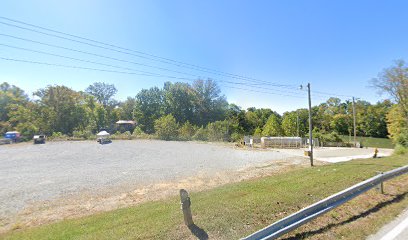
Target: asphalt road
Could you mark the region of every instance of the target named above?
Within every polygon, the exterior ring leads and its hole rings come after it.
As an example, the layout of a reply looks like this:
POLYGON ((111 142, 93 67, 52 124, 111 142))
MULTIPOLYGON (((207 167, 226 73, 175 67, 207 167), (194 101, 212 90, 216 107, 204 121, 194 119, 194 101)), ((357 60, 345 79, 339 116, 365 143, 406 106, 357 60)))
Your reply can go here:
POLYGON ((367 240, 404 240, 408 239, 408 209, 405 210, 405 211, 400 214, 400 216, 393 221, 381 228, 379 232, 374 235, 368 237, 367 240))

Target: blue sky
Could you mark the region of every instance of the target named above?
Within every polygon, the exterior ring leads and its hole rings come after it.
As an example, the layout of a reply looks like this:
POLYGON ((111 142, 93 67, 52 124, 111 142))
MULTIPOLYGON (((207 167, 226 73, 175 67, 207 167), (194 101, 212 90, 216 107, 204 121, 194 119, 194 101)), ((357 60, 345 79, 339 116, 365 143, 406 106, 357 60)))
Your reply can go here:
MULTIPOLYGON (((258 83, 257 88, 232 84, 231 82, 255 82, 248 79, 244 80, 186 68, 72 42, 1 24, 0 33, 124 60, 126 63, 36 44, 0 35, 0 44, 56 54, 169 76, 195 78, 212 78, 220 82, 221 88, 228 100, 244 107, 268 107, 281 113, 301 107, 307 107, 307 92, 295 90, 296 86, 310 82, 313 91, 339 94, 343 100, 354 96, 371 102, 375 102, 386 97, 377 95, 376 90, 369 87, 369 81, 384 68, 390 66, 395 59, 407 59, 408 19, 408 1, 250 1, 226 0, 192 1, 184 0, 162 1, 88 0, 55 1, 51 0, 35 1, 3 0, 0 12, 1 16, 155 55, 224 72, 289 86, 284 88, 258 83), (134 64, 135 62, 185 73, 176 73, 134 64), (258 92, 236 89, 229 86, 251 89, 258 92)), ((0 80, 14 84, 30 92, 50 84, 62 84, 79 91, 96 81, 115 84, 118 89, 117 99, 123 100, 128 96, 135 96, 140 89, 155 86, 162 86, 164 82, 172 79, 64 68, 0 60, 0 80)), ((112 68, 36 53, 29 52, 0 45, 0 57, 104 69, 112 68)), ((328 96, 315 93, 311 96, 313 105, 323 102, 328 96)), ((16 24, 0 18, 0 22, 16 24)))

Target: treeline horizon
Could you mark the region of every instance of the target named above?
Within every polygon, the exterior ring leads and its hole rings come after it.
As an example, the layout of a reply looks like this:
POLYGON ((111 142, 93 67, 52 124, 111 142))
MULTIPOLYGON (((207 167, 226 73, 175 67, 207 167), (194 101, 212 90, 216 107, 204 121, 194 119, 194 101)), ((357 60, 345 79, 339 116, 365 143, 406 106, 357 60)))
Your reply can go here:
MULTIPOLYGON (((269 108, 258 108, 252 107, 245 110, 234 104, 228 102, 215 81, 198 79, 191 84, 182 82, 165 82, 162 88, 156 87, 141 90, 133 97, 128 97, 124 102, 113 99, 117 91, 114 85, 96 82, 82 91, 77 91, 62 85, 50 85, 40 89, 33 93, 34 99, 30 99, 23 89, 5 82, 0 85, 0 133, 3 134, 8 131, 17 130, 27 139, 31 139, 34 134, 42 133, 47 135, 60 134, 71 136, 76 135, 85 137, 94 134, 103 129, 115 132, 119 130, 115 124, 118 120, 135 120, 137 124, 134 134, 154 134, 163 139, 227 141, 237 141, 245 135, 264 136, 296 136, 305 137, 308 133, 308 110, 303 108, 285 112, 281 115, 269 108)), ((352 102, 333 97, 325 102, 312 107, 313 131, 320 139, 325 135, 351 135, 353 130, 352 102)), ((390 100, 380 101, 374 104, 358 99, 355 104, 356 112, 356 128, 358 136, 388 138, 387 123, 387 115, 394 105, 390 100)))

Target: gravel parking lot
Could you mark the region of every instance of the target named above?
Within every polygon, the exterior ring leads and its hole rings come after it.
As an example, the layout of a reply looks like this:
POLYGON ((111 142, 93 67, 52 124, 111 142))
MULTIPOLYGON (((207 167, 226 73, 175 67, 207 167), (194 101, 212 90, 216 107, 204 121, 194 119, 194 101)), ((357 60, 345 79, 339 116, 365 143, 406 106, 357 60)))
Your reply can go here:
MULTIPOLYGON (((230 145, 188 142, 170 142, 150 140, 135 140, 133 141, 115 141, 111 144, 101 145, 92 141, 70 142, 49 142, 45 144, 37 145, 27 143, 0 146, 0 227, 10 226, 20 212, 32 205, 40 202, 48 202, 58 198, 68 198, 76 194, 86 192, 89 197, 106 190, 124 192, 152 184, 169 182, 204 174, 209 178, 221 172, 236 171, 250 167, 269 165, 282 161, 288 164, 307 164, 309 159, 302 157, 304 150, 256 150, 238 149, 230 145)), ((316 153, 316 157, 322 156, 322 158, 338 157, 340 151, 333 151, 328 149, 316 153)), ((344 151, 346 155, 355 155, 362 154, 361 150, 355 149, 344 151)), ((373 150, 365 150, 363 154, 367 154, 373 150)))

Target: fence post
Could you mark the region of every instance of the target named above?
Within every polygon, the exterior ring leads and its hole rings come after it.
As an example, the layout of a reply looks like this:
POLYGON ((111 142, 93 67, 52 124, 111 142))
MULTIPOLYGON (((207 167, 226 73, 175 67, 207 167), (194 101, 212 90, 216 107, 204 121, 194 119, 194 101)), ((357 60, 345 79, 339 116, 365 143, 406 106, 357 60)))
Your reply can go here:
POLYGON ((191 203, 190 198, 187 191, 183 189, 180 190, 181 207, 184 217, 184 221, 187 226, 190 226, 194 224, 192 217, 191 208, 190 209, 191 203))

